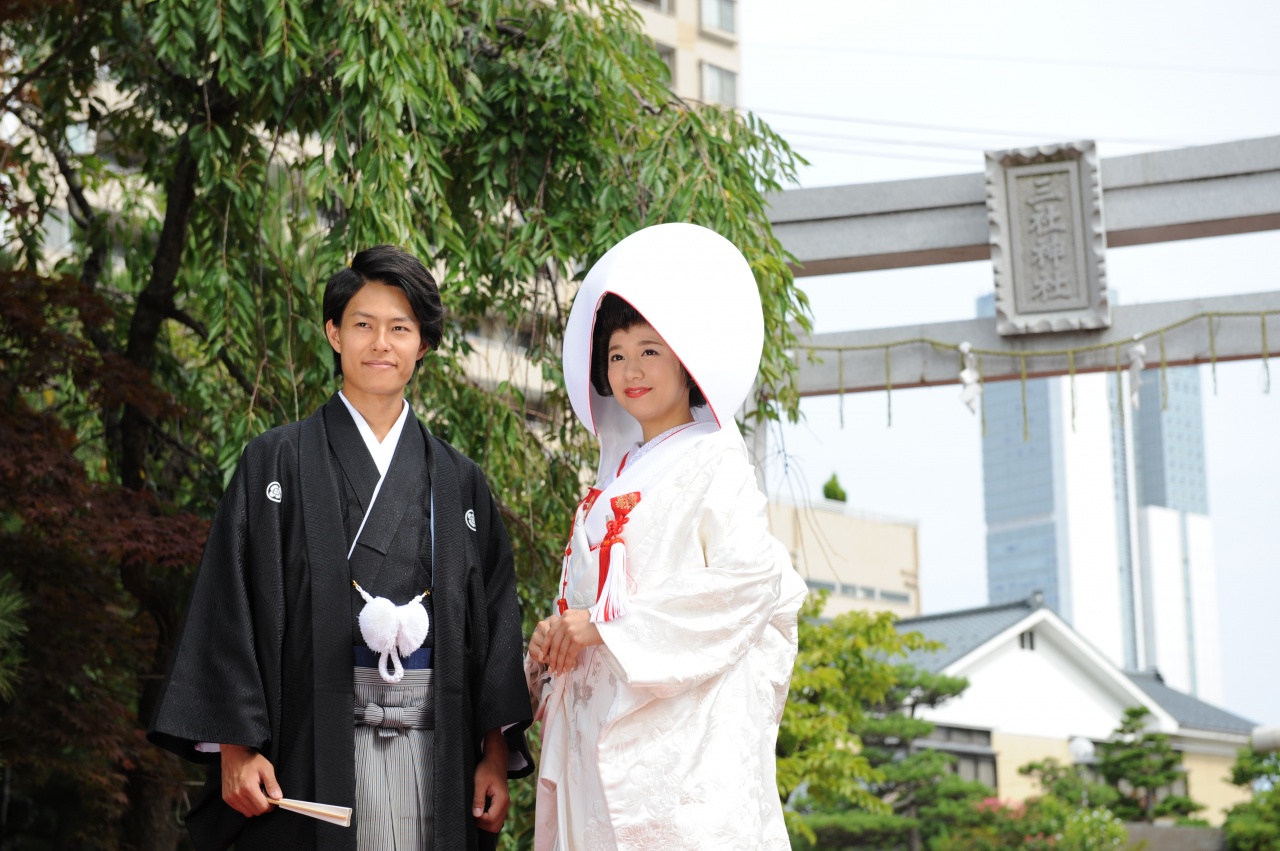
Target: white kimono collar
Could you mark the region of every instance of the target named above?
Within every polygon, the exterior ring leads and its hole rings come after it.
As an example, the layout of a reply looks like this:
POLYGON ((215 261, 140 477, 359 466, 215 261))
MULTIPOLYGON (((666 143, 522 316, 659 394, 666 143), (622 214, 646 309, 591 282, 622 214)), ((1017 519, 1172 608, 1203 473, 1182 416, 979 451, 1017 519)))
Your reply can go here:
POLYGON ((381 476, 385 477, 388 470, 408 415, 409 407, 407 400, 403 400, 402 409, 399 416, 382 441, 379 441, 365 418, 354 406, 340 389, 337 394, 351 415, 368 449, 381 476))
POLYGON ((695 422, 686 428, 672 434, 655 446, 647 450, 643 458, 625 468, 617 476, 600 483, 601 491, 592 504, 584 521, 584 529, 589 543, 593 546, 599 545, 605 536, 608 522, 613 516, 611 501, 614 497, 634 492, 641 494, 641 500, 666 474, 698 440, 719 430, 715 423, 695 422))

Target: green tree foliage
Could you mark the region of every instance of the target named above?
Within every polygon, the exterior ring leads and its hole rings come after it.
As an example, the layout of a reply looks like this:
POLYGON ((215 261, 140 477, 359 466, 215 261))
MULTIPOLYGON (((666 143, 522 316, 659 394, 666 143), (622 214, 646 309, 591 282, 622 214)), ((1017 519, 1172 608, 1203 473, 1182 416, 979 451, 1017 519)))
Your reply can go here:
POLYGON ((1098 769, 1105 781, 1120 793, 1113 805, 1114 812, 1123 820, 1150 822, 1161 815, 1186 816, 1204 807, 1184 796, 1168 795, 1158 800, 1160 790, 1173 784, 1183 776, 1180 755, 1172 749, 1167 735, 1148 731, 1146 727, 1150 712, 1144 707, 1131 707, 1127 709, 1111 740, 1098 745, 1098 769))
POLYGON ((842 502, 847 502, 847 493, 841 486, 835 473, 833 473, 830 479, 823 484, 823 495, 825 499, 842 502))
POLYGON ((1039 798, 1024 802, 1003 802, 993 797, 985 800, 975 807, 976 822, 948 832, 931 843, 931 851, 996 851, 1000 849, 1023 849, 1030 851, 1058 851, 1057 834, 1064 817, 1063 807, 1055 799, 1039 798))
POLYGON ((943 752, 914 744, 932 734, 935 724, 916 716, 920 709, 933 709, 962 694, 970 682, 963 677, 950 677, 906 665, 899 665, 895 683, 884 699, 874 704, 860 733, 868 759, 884 773, 884 780, 872 784, 872 791, 891 806, 901 825, 901 837, 906 839, 906 847, 915 849, 951 825, 962 823, 975 803, 992 794, 987 786, 956 777, 953 757, 943 752))
MULTIPOLYGON (((798 657, 777 743, 777 775, 780 794, 787 805, 788 830, 811 843, 818 841, 815 828, 830 828, 832 820, 809 822, 802 811, 830 814, 855 809, 871 814, 870 821, 885 828, 894 823, 892 808, 874 792, 878 785, 889 781, 859 733, 867 729, 870 707, 884 703, 895 688, 900 673, 891 659, 913 650, 937 647, 917 633, 899 633, 893 614, 854 611, 823 621, 818 618, 826 601, 826 593, 812 594, 801 614, 798 657)), ((868 822, 868 830, 878 830, 868 822)))
POLYGON ((1120 797, 1118 790, 1107 784, 1094 782, 1088 778, 1079 766, 1067 766, 1052 757, 1019 767, 1019 773, 1036 779, 1046 795, 1084 807, 1112 807, 1120 797))
POLYGON ((1272 851, 1280 847, 1280 753, 1264 753, 1251 748, 1240 750, 1232 770, 1232 782, 1254 792, 1251 800, 1233 806, 1227 815, 1224 825, 1228 851, 1272 851))
POLYGON ((920 709, 934 708, 961 694, 968 685, 966 679, 931 673, 904 663, 892 666, 893 683, 881 698, 869 702, 868 711, 853 729, 862 743, 862 753, 878 774, 866 782, 867 791, 885 803, 888 812, 869 811, 846 804, 805 817, 824 847, 903 847, 917 850, 930 838, 973 819, 974 805, 994 793, 984 784, 962 780, 953 773, 954 758, 938 750, 921 747, 915 743, 930 736, 936 725, 916 716, 920 709))
POLYGON ((1058 848, 1064 851, 1103 851, 1128 848, 1128 834, 1122 821, 1108 809, 1103 807, 1073 809, 1064 820, 1058 848))
MULTIPOLYGON (((2 146, 0 186, 9 239, 3 258, 5 444, 31 453, 1 466, 4 563, 28 601, 27 678, 5 718, 0 758, 14 765, 16 790, 50 806, 48 837, 79 847, 173 848, 182 770, 141 739, 213 507, 246 441, 272 426, 307 415, 335 388, 318 306, 321 285, 355 250, 381 241, 400 244, 427 260, 440 280, 450 322, 439 355, 427 359, 410 388, 410 400, 432 429, 485 467, 512 535, 527 617, 538 615, 550 597, 558 549, 593 448, 568 411, 557 359, 564 316, 578 276, 615 241, 647 223, 690 220, 714 228, 742 248, 757 275, 766 321, 762 414, 794 413, 797 398, 786 353, 808 310, 767 221, 764 195, 794 177, 795 159, 784 142, 751 114, 679 101, 666 89, 667 72, 627 0, 353 0, 343 3, 249 0, 63 0, 7 5, 0 26, 0 116, 20 130, 2 146), (462 370, 477 329, 517 331, 533 374, 483 384, 462 370)), ((846 758, 817 755, 825 724, 816 717, 788 767, 792 786, 846 758)), ((529 784, 517 784, 517 814, 530 809, 529 784)))
POLYGON ((1123 822, 1105 807, 1077 807, 1050 794, 1023 803, 1009 804, 992 799, 985 802, 978 808, 981 820, 978 825, 937 838, 930 845, 930 851, 1000 851, 1016 849, 1020 851, 1099 851, 1130 848, 1123 822))

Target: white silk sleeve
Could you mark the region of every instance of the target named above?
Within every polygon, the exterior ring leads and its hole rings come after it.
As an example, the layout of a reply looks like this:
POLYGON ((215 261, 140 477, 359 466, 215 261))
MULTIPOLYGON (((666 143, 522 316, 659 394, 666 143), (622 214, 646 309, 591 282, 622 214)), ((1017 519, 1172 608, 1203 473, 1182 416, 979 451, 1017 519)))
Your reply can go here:
POLYGON ((778 604, 782 573, 790 566, 785 550, 768 531, 764 498, 745 459, 727 452, 709 462, 710 479, 693 523, 672 521, 692 530, 688 546, 701 547, 704 566, 677 570, 656 586, 631 595, 625 616, 596 626, 608 652, 602 654, 614 673, 629 686, 651 690, 655 697, 673 696, 734 666, 761 637, 778 604))

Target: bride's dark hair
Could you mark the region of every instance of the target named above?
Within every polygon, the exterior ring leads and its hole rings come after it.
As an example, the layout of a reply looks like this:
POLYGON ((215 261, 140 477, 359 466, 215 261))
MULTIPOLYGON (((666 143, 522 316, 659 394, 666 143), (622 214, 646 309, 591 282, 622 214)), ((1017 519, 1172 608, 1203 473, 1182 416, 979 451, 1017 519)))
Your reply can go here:
MULTIPOLYGON (((592 337, 590 378, 593 387, 600 395, 608 397, 613 395, 608 379, 608 353, 609 343, 614 332, 627 330, 638 325, 650 323, 629 302, 612 293, 607 293, 602 299, 596 313, 592 337)), ((689 384, 689 403, 691 408, 708 404, 705 395, 685 369, 689 384)))

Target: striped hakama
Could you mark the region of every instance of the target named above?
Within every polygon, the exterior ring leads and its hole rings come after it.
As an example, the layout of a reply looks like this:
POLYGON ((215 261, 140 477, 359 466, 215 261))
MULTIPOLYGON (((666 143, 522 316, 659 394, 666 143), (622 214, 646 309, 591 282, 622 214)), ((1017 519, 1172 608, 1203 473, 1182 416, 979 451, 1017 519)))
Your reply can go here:
POLYGON ((429 851, 433 844, 433 808, 432 804, 434 733, 434 705, 431 668, 406 670, 400 683, 385 683, 376 668, 356 667, 354 673, 355 711, 355 766, 356 794, 354 814, 358 851, 429 851))

